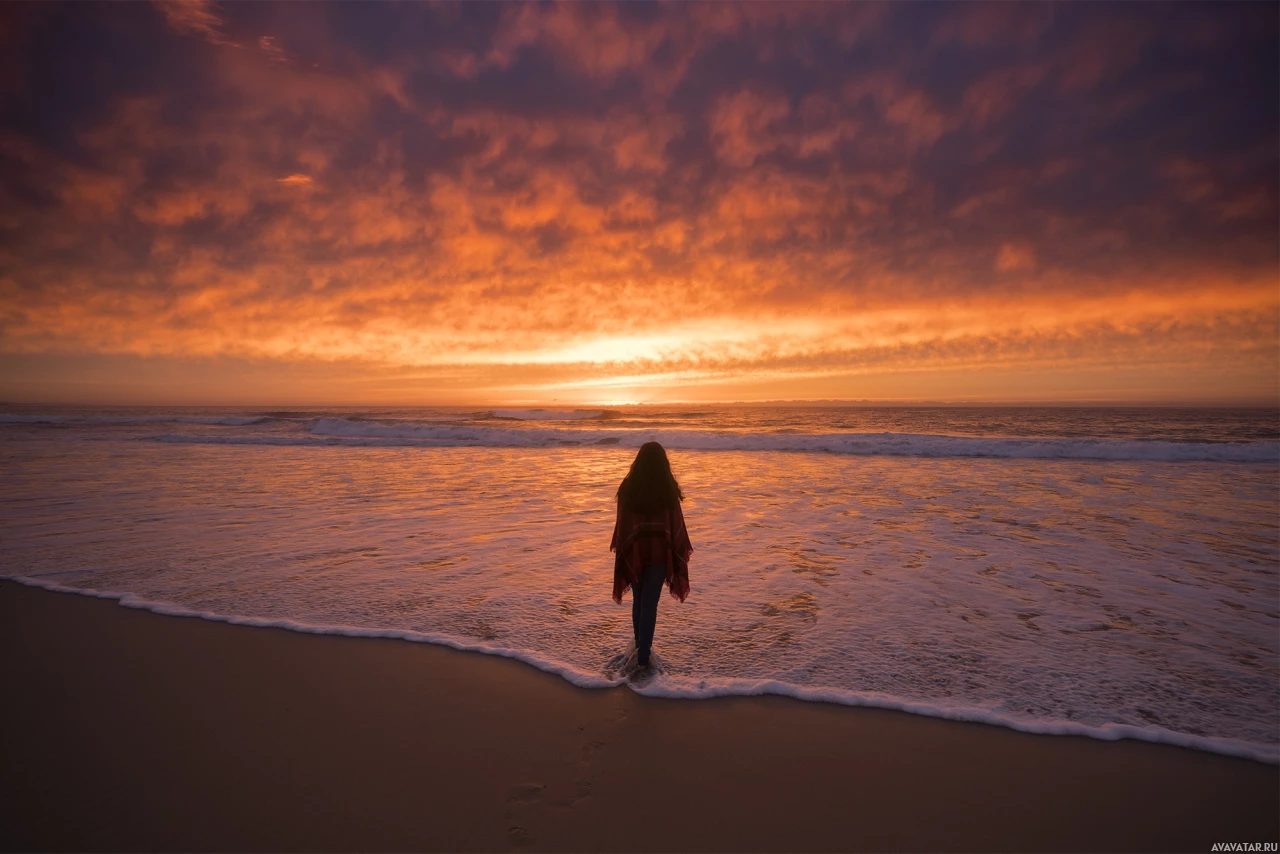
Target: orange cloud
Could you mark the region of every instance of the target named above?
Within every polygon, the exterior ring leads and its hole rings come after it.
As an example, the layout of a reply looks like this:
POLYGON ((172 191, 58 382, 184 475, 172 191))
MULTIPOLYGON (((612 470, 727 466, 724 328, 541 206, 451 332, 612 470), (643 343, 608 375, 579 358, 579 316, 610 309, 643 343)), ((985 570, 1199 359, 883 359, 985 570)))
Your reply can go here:
POLYGON ((217 10, 217 4, 209 0, 153 0, 153 4, 161 13, 170 27, 179 34, 197 36, 215 45, 232 44, 223 37, 223 21, 217 10))
POLYGON ((1003 243, 996 256, 995 265, 997 272, 1012 272, 1033 270, 1035 266, 1035 254, 1030 248, 1023 246, 1018 246, 1008 243, 1003 243))
MULTIPOLYGON (((1154 379, 1174 368, 1260 395, 1277 381, 1278 243, 1274 116, 1257 124, 1255 101, 1241 94, 1187 100, 1186 71, 1120 55, 1120 42, 1086 43, 1098 25, 1089 12, 1059 33, 1055 16, 978 5, 949 10, 773 5, 666 7, 595 5, 367 8, 370 44, 349 33, 337 4, 308 17, 288 8, 161 4, 158 17, 174 42, 190 37, 249 49, 156 52, 191 64, 139 91, 122 82, 64 128, 20 125, 1 136, 0 352, 31 359, 90 353, 113 359, 248 359, 282 365, 330 364, 362 376, 414 373, 429 388, 478 395, 590 394, 602 387, 658 396, 666 388, 760 394, 789 378, 800 396, 821 396, 843 381, 850 395, 904 371, 944 386, 976 372, 1104 377, 1118 361, 1154 379), (1228 125, 1236 136, 1201 137, 1228 125)), ((1248 40, 1244 22, 1235 37, 1202 43, 1184 63, 1206 80, 1248 40)), ((1178 43, 1179 32, 1138 16, 1124 25, 1146 44, 1178 43)))

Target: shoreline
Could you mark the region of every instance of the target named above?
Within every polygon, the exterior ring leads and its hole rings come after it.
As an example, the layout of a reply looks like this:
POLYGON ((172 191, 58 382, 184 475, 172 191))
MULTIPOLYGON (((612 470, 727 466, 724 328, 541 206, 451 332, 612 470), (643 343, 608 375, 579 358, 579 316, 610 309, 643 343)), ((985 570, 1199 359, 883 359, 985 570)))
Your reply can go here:
MULTIPOLYGON (((862 696, 839 689, 800 686, 764 679, 740 680, 755 685, 763 683, 780 687, 752 692, 715 691, 701 696, 663 688, 637 692, 651 698, 692 700, 697 701, 722 697, 776 696, 807 702, 815 702, 854 708, 880 709, 944 720, 1000 727, 1022 733, 1046 736, 1078 736, 1107 742, 1129 740, 1168 745, 1280 766, 1280 748, 1258 745, 1229 738, 1193 735, 1157 727, 1145 728, 1124 724, 1109 724, 1102 728, 1061 720, 1035 725, 972 708, 945 709, 920 701, 915 702, 892 697, 862 696)), ((625 679, 611 681, 603 675, 595 676, 522 652, 460 642, 451 637, 406 630, 310 625, 286 619, 259 618, 194 611, 180 605, 143 599, 133 594, 77 588, 20 576, 0 577, 0 583, 13 583, 47 591, 113 601, 121 606, 166 616, 192 618, 238 626, 275 629, 312 635, 395 640, 439 646, 462 652, 510 659, 559 678, 576 687, 595 690, 627 686, 625 679)))
POLYGON ((7 744, 0 779, 12 798, 0 844, 6 850, 80 850, 953 851, 1205 851, 1217 842, 1274 842, 1280 834, 1280 772, 1263 762, 1151 742, 1028 734, 994 725, 770 695, 719 697, 694 702, 642 696, 624 687, 585 689, 507 657, 471 654, 436 644, 262 628, 162 615, 104 599, 0 581, 0 636, 11 699, 2 705, 7 744))

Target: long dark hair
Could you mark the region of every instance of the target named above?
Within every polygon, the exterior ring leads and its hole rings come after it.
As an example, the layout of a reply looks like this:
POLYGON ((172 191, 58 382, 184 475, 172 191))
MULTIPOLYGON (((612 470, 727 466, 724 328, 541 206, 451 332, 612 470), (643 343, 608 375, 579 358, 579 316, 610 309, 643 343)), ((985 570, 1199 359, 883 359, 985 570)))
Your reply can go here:
POLYGON ((672 473, 664 448, 658 442, 648 442, 642 445, 626 476, 619 487, 617 495, 618 501, 633 512, 642 515, 657 515, 676 506, 684 497, 679 485, 672 473))

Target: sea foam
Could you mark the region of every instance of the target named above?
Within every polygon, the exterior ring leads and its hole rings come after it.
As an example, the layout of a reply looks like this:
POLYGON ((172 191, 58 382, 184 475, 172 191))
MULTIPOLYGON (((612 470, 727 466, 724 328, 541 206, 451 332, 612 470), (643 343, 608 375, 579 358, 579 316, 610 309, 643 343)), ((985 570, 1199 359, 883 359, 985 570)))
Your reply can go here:
POLYGON ((537 409, 499 409, 491 411, 490 416, 496 419, 501 419, 527 421, 557 421, 594 420, 604 418, 608 413, 603 410, 559 410, 537 409))
MULTIPOLYGON (((936 703, 909 702, 895 697, 830 688, 812 688, 770 679, 672 677, 661 665, 656 676, 641 683, 588 672, 523 649, 482 643, 443 634, 337 625, 315 625, 284 619, 272 619, 195 610, 170 602, 151 601, 128 593, 75 588, 40 579, 14 575, 0 578, 55 592, 76 594, 117 601, 121 606, 168 616, 193 618, 251 627, 279 629, 307 634, 393 639, 444 646, 457 650, 518 660, 584 689, 610 688, 625 685, 640 695, 672 699, 703 700, 720 697, 778 695, 802 701, 891 710, 928 717, 998 726, 1032 734, 1077 736, 1109 741, 1132 739, 1193 749, 1280 765, 1280 747, 1178 732, 1159 727, 1112 724, 1089 726, 1066 720, 1025 721, 988 709, 936 703)), ((655 650, 654 661, 663 661, 655 650)))

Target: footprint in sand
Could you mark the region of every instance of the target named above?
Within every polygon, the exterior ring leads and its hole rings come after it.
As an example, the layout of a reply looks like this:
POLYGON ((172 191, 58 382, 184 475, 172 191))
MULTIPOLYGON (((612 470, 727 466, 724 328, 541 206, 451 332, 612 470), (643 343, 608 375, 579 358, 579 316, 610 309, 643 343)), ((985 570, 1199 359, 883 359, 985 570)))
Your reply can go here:
POLYGON ((537 801, 542 797, 543 793, 546 788, 546 784, 525 784, 514 787, 505 802, 509 804, 518 804, 523 805, 533 803, 537 801))
POLYGON ((589 797, 592 793, 592 781, 585 779, 581 779, 575 782, 575 791, 568 804, 572 805, 585 798, 589 797))
POLYGON ((527 845, 532 842, 532 837, 528 830, 521 826, 513 826, 508 827, 508 836, 510 837, 512 844, 518 848, 527 845))
POLYGON ((518 808, 535 803, 541 799, 547 784, 525 784, 513 787, 505 800, 504 818, 511 820, 517 819, 518 808))
MULTIPOLYGON (((513 787, 506 799, 506 808, 504 816, 507 820, 519 820, 519 808, 535 803, 542 800, 547 784, 524 784, 513 787)), ((532 843, 533 837, 527 828, 521 825, 513 824, 508 826, 508 836, 512 845, 518 850, 532 843)))
POLYGON ((583 778, 574 782, 565 795, 552 801, 552 805, 559 808, 572 808, 580 801, 591 796, 593 784, 591 780, 583 778))

